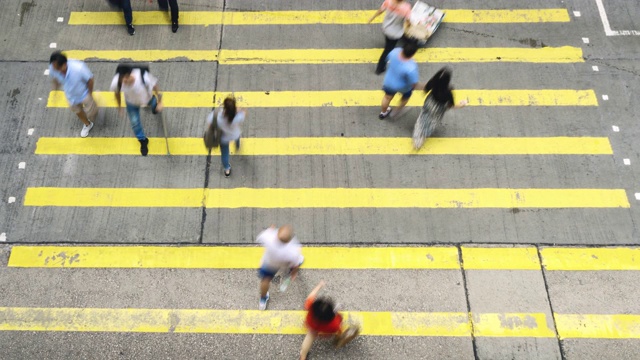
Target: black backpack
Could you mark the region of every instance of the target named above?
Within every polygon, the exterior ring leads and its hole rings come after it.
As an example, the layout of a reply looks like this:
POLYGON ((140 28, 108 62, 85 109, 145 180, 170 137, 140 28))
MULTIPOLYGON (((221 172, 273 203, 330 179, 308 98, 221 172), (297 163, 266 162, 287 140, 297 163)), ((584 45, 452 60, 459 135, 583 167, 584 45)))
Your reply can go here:
MULTIPOLYGON (((116 74, 120 74, 125 69, 139 69, 141 74, 141 80, 143 84, 146 88, 146 83, 144 77, 145 73, 149 72, 149 65, 147 64, 119 64, 116 69, 116 74)), ((118 91, 120 91, 121 90, 122 80, 123 79, 119 78, 118 83, 118 91)))

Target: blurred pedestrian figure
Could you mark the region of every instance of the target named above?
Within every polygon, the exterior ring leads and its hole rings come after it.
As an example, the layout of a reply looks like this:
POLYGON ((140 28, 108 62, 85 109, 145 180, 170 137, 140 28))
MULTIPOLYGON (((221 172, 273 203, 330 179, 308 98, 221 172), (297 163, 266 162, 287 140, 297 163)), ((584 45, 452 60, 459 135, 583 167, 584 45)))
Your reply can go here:
POLYGON ((61 85, 71 109, 84 124, 80 134, 82 138, 87 137, 94 124, 95 119, 98 113, 98 107, 93 98, 94 76, 85 63, 79 60, 69 59, 60 51, 56 51, 50 56, 49 75, 52 80, 52 84, 53 90, 58 90, 61 85))
POLYGON ((320 290, 325 286, 325 282, 321 281, 311 292, 306 299, 304 307, 308 312, 305 319, 305 324, 307 328, 307 333, 301 347, 300 359, 305 360, 314 341, 319 336, 334 336, 334 343, 337 348, 342 347, 357 337, 360 331, 360 327, 354 325, 347 327, 343 326, 343 316, 337 311, 336 306, 331 298, 317 296, 320 290))
POLYGON ((368 22, 369 24, 377 17, 383 13, 385 13, 385 15, 382 26, 383 33, 385 37, 385 46, 378 63, 375 73, 378 75, 384 72, 387 66, 387 56, 396 46, 399 40, 402 39, 406 42, 413 42, 404 36, 404 23, 407 22, 411 14, 411 6, 407 1, 401 0, 385 0, 381 6, 368 22))
POLYGON ((454 106, 453 89, 450 85, 451 75, 450 69, 442 68, 428 81, 424 88, 427 95, 415 125, 413 135, 414 148, 419 149, 423 144, 426 138, 430 136, 440 123, 446 111, 452 108, 460 108, 467 105, 467 101, 463 100, 454 106))
POLYGON ((147 67, 138 65, 120 64, 116 70, 116 74, 112 81, 110 89, 114 92, 118 107, 119 114, 123 115, 123 110, 121 104, 121 92, 124 93, 126 108, 131 125, 134 132, 141 145, 140 150, 143 156, 148 155, 148 145, 149 141, 144 132, 140 119, 140 107, 145 106, 150 106, 153 114, 157 114, 163 110, 162 96, 158 84, 158 79, 150 74, 147 67))
POLYGON ((176 33, 179 27, 178 23, 179 13, 179 9, 178 5, 177 0, 158 0, 158 4, 161 10, 165 11, 169 11, 169 7, 170 5, 172 28, 172 33, 176 33))
POLYGON ((217 126, 218 130, 221 134, 219 142, 222 164, 225 177, 231 176, 230 153, 230 143, 235 141, 236 151, 239 151, 240 145, 241 130, 240 125, 245 119, 246 111, 238 108, 237 109, 235 97, 229 95, 223 102, 222 109, 212 112, 207 119, 207 124, 211 124, 214 120, 217 121, 217 126))
POLYGON ((388 70, 385 75, 382 88, 385 94, 382 99, 381 110, 378 118, 382 120, 389 116, 391 112, 390 102, 397 93, 402 93, 402 98, 400 104, 394 111, 395 115, 399 115, 408 102, 414 89, 418 86, 419 76, 417 63, 412 59, 417 50, 417 45, 413 43, 407 43, 401 48, 396 48, 387 55, 389 66, 388 70))
POLYGON ((273 279, 280 270, 284 269, 292 281, 295 280, 300 266, 304 259, 301 253, 301 245, 293 233, 293 229, 291 225, 284 225, 278 229, 273 225, 259 234, 257 238, 257 242, 263 245, 265 249, 258 272, 260 279, 260 293, 259 310, 265 310, 269 299, 269 290, 270 284, 273 279))

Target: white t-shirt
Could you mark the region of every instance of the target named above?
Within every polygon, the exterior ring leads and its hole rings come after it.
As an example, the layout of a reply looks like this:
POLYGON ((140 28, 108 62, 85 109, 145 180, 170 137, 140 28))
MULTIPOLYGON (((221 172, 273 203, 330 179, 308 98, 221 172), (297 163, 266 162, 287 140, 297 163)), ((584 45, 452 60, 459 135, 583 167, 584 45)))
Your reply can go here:
POLYGON ((257 238, 257 242, 262 244, 265 248, 265 251, 261 263, 261 267, 273 270, 278 270, 282 268, 289 268, 298 266, 302 260, 301 249, 301 245, 295 236, 287 243, 281 242, 278 237, 278 229, 269 228, 260 233, 257 238))
MULTIPOLYGON (((240 111, 237 112, 231 124, 224 115, 223 109, 222 108, 217 111, 217 126, 222 132, 220 142, 226 144, 236 140, 240 138, 241 134, 241 130, 240 125, 245 119, 245 113, 240 111)), ((211 124, 213 121, 214 112, 211 112, 207 118, 207 124, 211 124)))
MULTIPOLYGON (((141 77, 141 69, 133 69, 130 75, 134 77, 134 83, 131 85, 122 84, 121 89, 127 103, 138 106, 147 106, 153 95, 153 87, 157 84, 158 80, 146 70, 144 77, 145 82, 143 84, 141 77)), ((117 90, 119 74, 116 74, 113 79, 110 88, 112 92, 117 90)))

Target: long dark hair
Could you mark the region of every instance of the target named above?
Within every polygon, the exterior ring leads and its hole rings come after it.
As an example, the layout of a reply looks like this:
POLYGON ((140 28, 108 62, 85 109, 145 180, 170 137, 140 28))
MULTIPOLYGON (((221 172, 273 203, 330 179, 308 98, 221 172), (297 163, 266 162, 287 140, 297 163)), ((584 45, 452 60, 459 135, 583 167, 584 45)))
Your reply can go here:
POLYGON ((429 80, 425 86, 424 91, 427 92, 431 91, 432 95, 434 96, 435 100, 441 103, 447 103, 451 106, 453 105, 453 101, 452 88, 450 85, 451 77, 451 71, 445 67, 440 70, 429 80))
POLYGON ((335 311, 335 305, 332 299, 324 297, 320 297, 314 301, 311 307, 311 311, 315 319, 322 323, 328 323, 332 321, 336 316, 335 311))
POLYGON ((234 97, 230 96, 223 101, 223 104, 224 114, 227 119, 229 123, 231 123, 235 117, 237 113, 236 101, 234 97))

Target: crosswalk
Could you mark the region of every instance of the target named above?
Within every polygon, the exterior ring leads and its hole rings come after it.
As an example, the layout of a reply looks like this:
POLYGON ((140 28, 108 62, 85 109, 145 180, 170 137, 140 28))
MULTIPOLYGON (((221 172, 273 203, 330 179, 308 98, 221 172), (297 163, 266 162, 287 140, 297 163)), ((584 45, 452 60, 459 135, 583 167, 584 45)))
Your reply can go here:
MULTIPOLYGON (((253 82, 244 87, 163 88, 165 108, 183 116, 174 122, 184 129, 166 139, 172 155, 159 173, 132 181, 115 176, 95 181, 106 162, 117 161, 121 170, 137 167, 147 171, 163 161, 168 149, 164 138, 150 136, 148 165, 138 162, 139 146, 125 121, 113 122, 107 137, 97 128, 85 140, 68 134, 39 134, 33 155, 38 159, 56 159, 61 175, 52 179, 34 179, 27 184, 22 203, 31 213, 47 213, 49 224, 59 230, 68 214, 107 223, 131 210, 142 226, 157 216, 156 228, 168 238, 148 238, 133 229, 129 232, 142 241, 160 244, 187 236, 169 229, 172 221, 184 221, 186 210, 202 210, 201 242, 249 244, 255 234, 241 240, 229 238, 229 230, 262 228, 265 218, 290 218, 298 211, 317 211, 300 217, 302 231, 313 232, 317 244, 349 241, 345 239, 322 238, 331 232, 316 230, 312 222, 371 230, 364 211, 374 211, 373 225, 392 227, 397 237, 388 243, 406 241, 410 243, 473 242, 473 238, 449 239, 458 233, 437 228, 437 222, 477 218, 459 223, 462 228, 476 221, 469 233, 498 228, 517 233, 504 224, 539 217, 531 226, 542 234, 554 232, 554 219, 569 219, 573 227, 589 226, 602 213, 613 218, 632 207, 626 190, 616 181, 563 172, 586 162, 596 169, 612 170, 613 146, 604 130, 593 133, 556 131, 581 125, 577 117, 598 112, 602 96, 583 81, 564 81, 558 89, 533 75, 520 79, 514 72, 502 75, 513 80, 509 88, 498 88, 491 82, 454 90, 455 99, 468 99, 470 118, 481 112, 490 120, 493 115, 516 124, 532 122, 544 127, 536 134, 519 127, 503 132, 495 121, 495 135, 475 138, 472 120, 462 136, 454 130, 428 140, 420 150, 413 150, 408 127, 404 137, 386 136, 382 127, 398 125, 376 120, 383 91, 352 87, 329 89, 308 84, 289 86, 286 81, 286 68, 335 66, 346 72, 352 67, 375 64, 382 49, 277 47, 270 44, 234 44, 227 49, 200 42, 178 44, 171 49, 84 48, 80 45, 65 50, 68 56, 101 66, 121 61, 160 62, 152 66, 171 66, 173 61, 256 73, 272 71, 276 90, 263 90, 253 82), (231 151, 239 160, 229 185, 193 187, 190 176, 176 173, 207 155, 201 136, 204 115, 231 93, 256 122, 239 151, 231 151), (286 174, 288 187, 280 187, 281 175, 252 174, 250 179, 240 178, 244 167, 265 159, 281 166, 281 161, 311 162, 321 170, 314 174, 322 181, 300 183, 304 174, 286 174), (346 117, 338 125, 322 123, 325 110, 336 114, 371 113, 371 134, 359 128, 357 137, 342 130, 352 121, 346 117), (464 181, 441 169, 464 167, 463 156, 496 163, 541 164, 540 168, 499 169, 499 165, 468 169, 471 181, 464 181), (366 182, 349 182, 349 165, 334 165, 362 158, 366 182), (410 181, 385 168, 397 168, 425 169, 410 181), (92 163, 86 179, 68 176, 71 167, 92 163), (402 227, 415 215, 432 234, 402 227), (260 116, 276 117, 282 128, 265 130, 260 116), (509 180, 508 171, 524 174, 530 181, 509 180), (312 126, 321 127, 324 137, 304 133, 312 126), (384 187, 374 186, 373 176, 387 176, 384 187), (505 111, 525 112, 534 118, 505 115, 505 111), (542 165, 563 163, 549 175, 542 165), (216 229, 219 239, 205 239, 203 234, 216 229), (330 178, 343 170, 345 182, 330 178), (421 176, 438 178, 432 182, 415 180, 421 176)), ((502 358, 477 355, 482 340, 506 339, 516 348, 580 339, 640 340, 640 311, 583 307, 554 298, 550 289, 562 292, 562 282, 547 287, 547 278, 559 274, 577 277, 610 272, 634 274, 640 269, 639 248, 450 245, 377 247, 366 241, 363 247, 305 246, 302 278, 288 294, 275 295, 273 310, 257 312, 256 280, 247 287, 249 272, 252 279, 263 250, 252 246, 12 246, 6 268, 31 276, 56 279, 77 290, 111 276, 122 282, 110 289, 116 294, 140 279, 162 276, 187 288, 200 288, 197 276, 221 276, 212 305, 188 306, 142 300, 118 302, 117 306, 82 293, 76 299, 63 296, 51 302, 27 294, 25 304, 0 302, 0 340, 4 333, 45 333, 206 334, 243 336, 235 354, 218 358, 236 358, 261 336, 284 336, 298 341, 305 330, 300 306, 313 281, 326 275, 345 286, 336 296, 347 294, 346 318, 362 326, 363 343, 343 358, 392 358, 397 355, 393 341, 422 341, 432 348, 405 357, 423 360, 435 347, 458 348, 461 339, 473 350, 463 355, 443 355, 439 358, 502 358), (471 276, 486 273, 511 279, 540 278, 544 286, 534 287, 544 298, 502 309, 478 302, 471 276), (403 292, 451 292, 455 302, 423 306, 422 301, 403 305, 403 292), (361 271, 370 271, 386 286, 407 286, 395 295, 378 284, 366 284, 361 271), (436 279, 436 288, 421 289, 426 278, 436 279), (357 356, 384 343, 380 353, 357 356), (381 302, 362 300, 368 291, 381 302)), ((497 38, 488 47, 425 47, 415 55, 420 66, 477 66, 481 73, 484 66, 553 69, 548 76, 584 65, 584 54, 574 39, 551 46, 514 47, 513 41, 497 38)), ((284 26, 367 26, 372 10, 229 11, 181 11, 180 32, 192 26, 214 26, 280 28, 284 26)), ((446 9, 444 28, 458 24, 498 27, 518 24, 520 30, 554 24, 573 25, 568 9, 446 9)), ((121 12, 72 11, 68 17, 68 31, 93 31, 97 28, 124 25, 121 12)), ((134 12, 135 26, 168 25, 170 20, 163 11, 134 12)), ((48 113, 66 112, 67 105, 63 92, 51 91, 45 103, 48 113)), ((98 85, 94 98, 109 115, 117 105, 112 93, 98 85)), ((281 357, 270 354, 264 358, 295 357, 296 349, 286 349, 281 357)), ((155 285, 146 284, 136 291, 155 295, 155 285)), ((421 107, 423 97, 414 95, 408 106, 421 107)), ((69 242, 92 242, 90 232, 83 241, 68 235, 69 242)), ((504 294, 517 293, 523 288, 505 286, 504 294)), ((589 235, 605 238, 613 235, 604 232, 589 235)), ((543 351, 538 358, 555 358, 543 351)), ((210 176, 219 173, 211 165, 210 176)))

